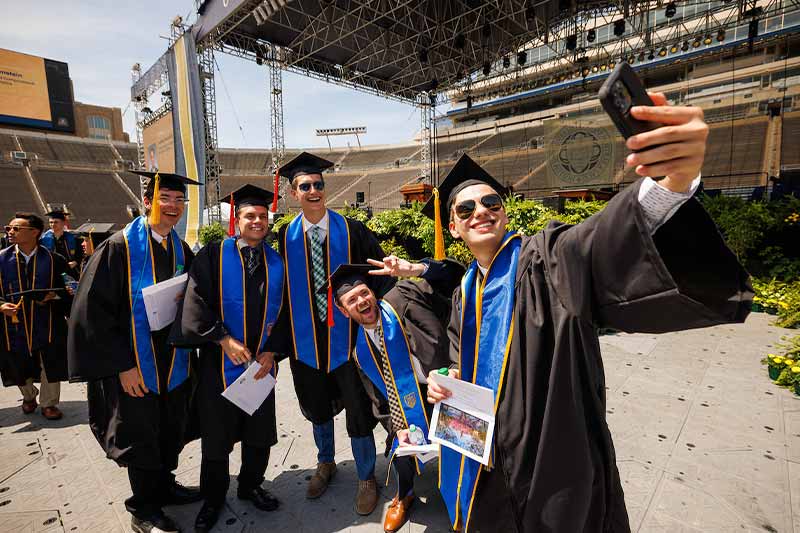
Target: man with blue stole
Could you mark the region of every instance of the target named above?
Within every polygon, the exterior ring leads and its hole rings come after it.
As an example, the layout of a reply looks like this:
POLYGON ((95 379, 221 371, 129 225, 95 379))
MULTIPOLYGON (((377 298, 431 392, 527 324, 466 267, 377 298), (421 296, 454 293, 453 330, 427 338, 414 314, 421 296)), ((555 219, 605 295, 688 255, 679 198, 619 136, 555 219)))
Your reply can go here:
MULTIPOLYGON (((453 375, 494 390, 496 422, 490 462, 485 466, 448 448, 441 448, 440 489, 453 525, 469 531, 538 532, 587 531, 630 532, 630 528, 612 440, 606 421, 605 381, 597 328, 610 328, 631 332, 659 333, 743 321, 749 312, 752 291, 746 274, 693 194, 699 184, 708 128, 698 107, 669 107, 663 94, 651 94, 656 106, 631 108, 634 118, 666 125, 627 139, 627 162, 641 176, 666 176, 658 181, 643 177, 617 194, 600 213, 575 226, 555 222, 531 237, 507 230, 502 186, 466 156, 459 160, 439 188, 439 211, 453 238, 462 238, 475 257, 454 297, 450 335, 451 349, 460 362, 453 375)), ((450 393, 429 376, 428 400, 438 402, 450 393)), ((424 210, 435 217, 435 199, 424 210)))
POLYGON ((204 503, 195 521, 195 532, 208 532, 215 524, 224 505, 229 483, 229 456, 236 442, 241 442, 241 467, 238 477, 237 498, 250 501, 261 511, 274 511, 280 503, 262 486, 272 446, 277 443, 274 390, 250 416, 221 395, 238 378, 254 360, 261 364, 256 379, 264 378, 273 368, 273 355, 264 351, 264 347, 283 304, 284 288, 284 266, 279 254, 264 241, 269 233, 269 206, 273 199, 273 193, 249 184, 233 192, 232 199, 239 236, 208 244, 199 251, 193 263, 181 314, 176 320, 172 338, 179 345, 200 346, 197 404, 201 417, 200 424, 202 448, 201 487, 204 503))
MULTIPOLYGON (((323 494, 336 472, 333 417, 345 408, 346 422, 359 480, 355 508, 358 514, 369 515, 379 503, 374 474, 376 455, 373 430, 377 422, 372 413, 370 400, 360 380, 357 369, 350 359, 350 352, 355 340, 356 324, 341 314, 332 302, 332 295, 318 294, 319 288, 325 286, 328 276, 342 264, 360 262, 384 256, 376 238, 363 223, 342 216, 325 207, 325 182, 322 173, 334 163, 304 152, 279 168, 279 174, 290 180, 292 197, 299 202, 302 213, 280 230, 278 239, 280 252, 286 266, 286 305, 266 348, 271 352, 291 355, 290 363, 295 388, 302 413, 312 423, 314 439, 318 450, 316 472, 310 479, 306 494, 309 499, 318 498, 323 494)), ((382 283, 390 285, 394 282, 385 277, 382 283)))
POLYGON ((142 296, 142 289, 185 273, 191 267, 193 252, 173 229, 184 213, 187 186, 199 183, 179 175, 137 172, 149 179, 144 195, 145 215, 137 218, 101 244, 88 261, 75 296, 70 319, 68 350, 70 377, 76 381, 87 381, 90 427, 109 458, 127 468, 132 494, 124 503, 132 516, 131 526, 135 532, 178 531, 176 524, 163 510, 163 506, 196 502, 201 498, 199 490, 185 487, 177 483, 173 474, 186 441, 192 388, 189 350, 172 348, 168 342, 170 326, 151 332, 142 296))
POLYGON ((414 501, 413 485, 416 474, 421 471, 423 464, 410 456, 395 456, 398 445, 410 444, 408 434, 410 425, 416 426, 427 439, 432 404, 425 402, 428 372, 453 365, 448 352, 447 327, 453 290, 457 287, 464 272, 464 266, 452 260, 439 261, 427 260, 413 264, 390 255, 381 262, 373 261, 366 265, 342 265, 332 275, 329 281, 337 306, 342 313, 359 324, 354 357, 363 375, 369 380, 374 407, 388 431, 387 449, 397 482, 397 490, 384 519, 384 530, 391 533, 400 530, 407 520, 414 501), (422 278, 418 280, 401 280, 385 294, 376 293, 370 288, 377 274, 422 278))
POLYGON ((67 273, 77 279, 79 272, 78 268, 83 258, 84 253, 79 240, 74 233, 66 229, 67 219, 67 213, 60 209, 54 209, 44 215, 47 216, 50 229, 43 234, 40 239, 40 244, 52 252, 58 253, 66 259, 68 264, 68 268, 67 273))
POLYGON ((60 381, 67 379, 66 337, 70 298, 64 290, 64 283, 61 274, 68 267, 63 257, 50 251, 38 243, 45 224, 41 218, 31 213, 17 213, 5 228, 9 238, 9 246, 0 251, 0 311, 3 315, 0 336, 0 372, 4 386, 18 386, 23 396, 22 412, 30 415, 36 410, 38 397, 42 415, 49 420, 58 420, 63 416, 57 406, 60 395, 60 381), (33 383, 40 382, 40 391, 33 383))

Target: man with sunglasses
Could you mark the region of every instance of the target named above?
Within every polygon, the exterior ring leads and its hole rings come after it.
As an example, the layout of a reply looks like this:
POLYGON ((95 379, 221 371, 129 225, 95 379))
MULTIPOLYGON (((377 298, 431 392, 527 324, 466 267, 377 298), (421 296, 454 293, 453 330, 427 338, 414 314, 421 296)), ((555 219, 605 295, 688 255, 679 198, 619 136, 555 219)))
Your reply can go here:
MULTIPOLYGON (((346 317, 332 304, 332 295, 319 294, 318 290, 325 285, 331 272, 345 263, 364 263, 369 258, 383 258, 384 254, 375 237, 364 224, 327 209, 325 203, 325 183, 322 173, 334 163, 304 152, 279 169, 279 174, 290 181, 292 198, 298 201, 303 212, 279 232, 279 247, 286 266, 286 305, 265 350, 291 355, 290 366, 302 414, 312 423, 314 439, 318 450, 316 471, 309 481, 306 496, 310 499, 318 498, 324 493, 336 472, 334 456, 334 416, 344 408, 346 412, 346 422, 359 480, 355 509, 358 514, 369 515, 379 502, 374 473, 376 457, 373 430, 377 422, 371 411, 371 403, 350 356, 357 324, 346 317)), ((381 285, 392 286, 392 278, 383 278, 381 285)))
POLYGON ((174 229, 185 211, 187 185, 199 185, 194 181, 179 175, 136 171, 149 180, 144 195, 145 213, 101 244, 88 261, 75 296, 70 320, 69 343, 69 367, 71 380, 87 382, 90 427, 109 458, 127 469, 132 495, 125 502, 134 532, 178 531, 177 524, 163 512, 162 506, 192 503, 201 500, 200 492, 178 484, 173 473, 186 440, 192 385, 189 373, 189 350, 170 346, 168 342, 170 326, 151 332, 142 298, 142 289, 182 274, 190 268, 194 255, 174 229))
POLYGON ((70 298, 64 290, 64 282, 61 275, 68 267, 64 258, 39 244, 39 239, 44 227, 43 219, 32 213, 17 213, 5 228, 10 246, 0 251, 0 311, 2 315, 2 326, 0 334, 0 372, 4 386, 18 386, 23 396, 22 410, 27 416, 36 410, 38 397, 42 415, 49 420, 57 420, 63 417, 57 406, 60 396, 60 381, 67 379, 66 337, 70 298), (40 391, 33 383, 39 382, 40 391))
MULTIPOLYGON (((663 94, 650 94, 657 106, 632 108, 634 118, 665 125, 627 139, 627 161, 640 176, 667 176, 657 182, 646 177, 625 188, 599 213, 577 226, 554 223, 532 237, 505 230, 508 219, 502 204, 503 187, 465 155, 440 185, 440 212, 449 216, 448 229, 453 237, 462 239, 476 257, 454 294, 450 330, 451 350, 460 364, 449 373, 495 391, 496 422, 491 458, 488 467, 443 447, 440 465, 440 487, 453 526, 471 531, 630 531, 613 445, 605 415, 605 380, 596 328, 605 327, 631 332, 659 333, 743 321, 749 312, 752 290, 747 275, 721 237, 710 217, 692 195, 699 183, 708 130, 699 107, 669 107, 663 94)), ((428 400, 435 403, 450 395, 429 375, 428 400)), ((424 212, 434 215, 432 199, 424 212)))

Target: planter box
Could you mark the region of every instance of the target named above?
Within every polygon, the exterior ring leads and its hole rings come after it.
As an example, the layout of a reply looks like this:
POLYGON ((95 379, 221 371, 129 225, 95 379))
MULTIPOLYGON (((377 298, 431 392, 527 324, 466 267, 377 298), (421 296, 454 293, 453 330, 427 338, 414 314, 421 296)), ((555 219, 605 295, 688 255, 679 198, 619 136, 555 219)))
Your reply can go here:
POLYGON ((774 381, 778 378, 782 370, 781 368, 777 368, 772 366, 768 366, 768 372, 770 379, 774 381))
POLYGON ((800 396, 800 383, 795 383, 793 388, 796 395, 800 396))

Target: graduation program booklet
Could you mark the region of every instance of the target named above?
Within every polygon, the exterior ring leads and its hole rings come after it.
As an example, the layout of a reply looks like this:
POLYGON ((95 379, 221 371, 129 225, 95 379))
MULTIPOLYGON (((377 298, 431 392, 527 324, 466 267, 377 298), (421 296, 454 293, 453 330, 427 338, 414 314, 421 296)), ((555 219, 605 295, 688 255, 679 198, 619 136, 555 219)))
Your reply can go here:
POLYGON ((222 392, 222 396, 230 401, 245 412, 250 416, 259 408, 275 387, 276 381, 274 377, 270 374, 259 380, 253 378, 261 367, 257 361, 253 361, 242 375, 231 384, 222 392))
POLYGON ((435 404, 428 438, 431 441, 450 448, 485 465, 488 464, 491 452, 493 435, 495 424, 493 390, 447 376, 437 375, 435 381, 452 392, 452 396, 435 404))
POLYGON ((434 444, 427 444, 423 445, 416 445, 398 446, 395 451, 395 456, 404 456, 413 455, 417 457, 422 463, 426 463, 432 459, 438 457, 439 446, 434 444))
POLYGON ((174 320, 188 280, 188 274, 183 274, 142 289, 142 295, 146 310, 147 316, 151 331, 158 331, 170 325, 174 320))

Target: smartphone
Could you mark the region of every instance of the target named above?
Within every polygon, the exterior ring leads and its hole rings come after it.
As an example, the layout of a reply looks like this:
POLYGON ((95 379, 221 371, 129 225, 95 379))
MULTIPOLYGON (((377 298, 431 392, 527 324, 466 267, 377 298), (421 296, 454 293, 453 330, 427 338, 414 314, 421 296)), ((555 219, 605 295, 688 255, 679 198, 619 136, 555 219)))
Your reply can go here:
POLYGON ((634 106, 654 106, 653 102, 647 93, 640 79, 628 63, 620 62, 605 81, 598 93, 600 101, 604 109, 625 139, 637 134, 656 129, 659 125, 655 123, 638 120, 631 116, 630 109, 634 106))

